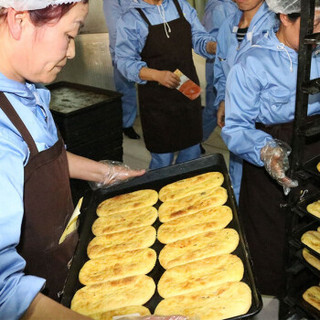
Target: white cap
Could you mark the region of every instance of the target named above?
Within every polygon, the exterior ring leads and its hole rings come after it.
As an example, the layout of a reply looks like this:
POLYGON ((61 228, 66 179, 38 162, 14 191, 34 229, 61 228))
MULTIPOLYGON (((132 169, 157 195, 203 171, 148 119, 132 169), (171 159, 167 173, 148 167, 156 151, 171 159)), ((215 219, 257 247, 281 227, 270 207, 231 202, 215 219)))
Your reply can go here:
POLYGON ((16 10, 22 10, 20 11, 29 10, 36 10, 45 8, 51 5, 60 5, 62 4, 79 2, 82 0, 0 0, 0 7, 8 8, 10 7, 15 9, 16 10))
MULTIPOLYGON (((300 13, 301 11, 301 0, 265 0, 270 10, 276 13, 289 14, 296 13, 300 13)), ((1 2, 1 0, 0 0, 0 4, 1 2)))

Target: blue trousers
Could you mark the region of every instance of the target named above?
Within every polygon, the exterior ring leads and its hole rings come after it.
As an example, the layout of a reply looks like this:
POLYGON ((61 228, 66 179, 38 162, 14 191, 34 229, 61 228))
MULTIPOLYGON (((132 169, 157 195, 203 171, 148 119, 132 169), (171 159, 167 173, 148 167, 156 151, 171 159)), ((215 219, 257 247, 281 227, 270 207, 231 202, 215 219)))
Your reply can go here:
MULTIPOLYGON (((149 169, 156 169, 171 165, 173 164, 174 158, 174 153, 151 153, 151 161, 149 167, 149 169)), ((176 159, 175 164, 181 163, 201 157, 200 156, 200 146, 201 145, 197 144, 195 145, 190 147, 179 151, 176 159)))

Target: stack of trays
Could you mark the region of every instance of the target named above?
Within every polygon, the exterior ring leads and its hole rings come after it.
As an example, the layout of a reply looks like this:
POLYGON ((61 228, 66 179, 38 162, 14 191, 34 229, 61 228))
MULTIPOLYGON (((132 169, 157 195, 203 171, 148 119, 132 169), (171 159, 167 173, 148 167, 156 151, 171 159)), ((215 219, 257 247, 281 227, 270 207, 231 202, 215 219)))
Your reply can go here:
MULTIPOLYGON (((80 227, 80 240, 65 287, 62 303, 67 306, 98 319, 108 319, 109 314, 118 315, 132 313, 151 314, 183 314, 191 316, 200 316, 200 319, 242 319, 258 313, 262 307, 261 298, 256 289, 249 252, 237 214, 237 209, 224 160, 221 155, 213 155, 182 164, 147 172, 144 176, 135 179, 125 184, 94 192, 87 198, 80 227), (158 195, 156 200, 150 195, 143 197, 152 201, 147 210, 141 209, 140 215, 128 214, 121 224, 121 219, 116 219, 116 215, 108 212, 111 200, 141 193, 154 191, 158 195), (93 300, 92 288, 96 286, 102 291, 112 292, 111 287, 118 287, 120 282, 120 287, 128 285, 126 292, 131 292, 135 299, 132 303, 126 298, 119 301, 115 298, 119 292, 110 297, 105 294, 96 299, 97 305, 93 300), (201 190, 199 180, 213 175, 215 177, 208 188, 201 190), (104 254, 108 254, 108 263, 119 266, 116 271, 107 272, 106 262, 101 261, 104 254), (79 307, 78 298, 84 292, 83 301, 88 301, 85 307, 79 307), (85 270, 96 268, 89 277, 85 275, 85 270), (115 247, 121 248, 123 254, 112 252, 115 247), (178 186, 172 194, 172 186, 178 186), (92 278, 99 283, 91 284, 92 278), (129 286, 137 280, 133 288, 129 286), (196 302, 192 308, 190 301, 196 302), (111 275, 114 279, 106 280, 111 275), (97 269, 105 271, 96 273, 97 269), (142 286, 145 290, 139 291, 142 286), (99 246, 104 242, 104 247, 99 246)), ((123 216, 121 206, 117 205, 118 216, 123 216)))

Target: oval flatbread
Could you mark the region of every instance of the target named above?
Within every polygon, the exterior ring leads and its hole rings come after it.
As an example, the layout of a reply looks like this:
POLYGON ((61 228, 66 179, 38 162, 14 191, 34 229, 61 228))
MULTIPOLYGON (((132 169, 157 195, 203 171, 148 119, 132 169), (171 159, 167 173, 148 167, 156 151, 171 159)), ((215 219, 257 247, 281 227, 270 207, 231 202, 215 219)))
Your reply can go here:
POLYGON ((111 310, 106 312, 90 315, 89 316, 89 317, 95 320, 114 320, 113 316, 114 317, 121 316, 125 315, 138 314, 141 316, 145 316, 150 315, 150 313, 149 309, 143 306, 129 306, 131 307, 126 307, 117 309, 115 310, 111 310))
POLYGON ((93 238, 89 243, 87 249, 87 254, 90 259, 95 259, 111 254, 141 249, 147 248, 153 245, 156 239, 156 232, 155 228, 151 226, 139 228, 111 234, 103 235, 93 238))
POLYGON ((137 250, 133 251, 123 252, 98 259, 90 260, 84 264, 79 273, 79 280, 82 284, 87 285, 112 280, 114 280, 126 277, 149 273, 154 267, 157 259, 157 254, 153 249, 147 248, 145 249, 137 250))
POLYGON ((165 245, 159 254, 159 262, 163 268, 168 269, 180 265, 203 259, 205 258, 219 255, 233 252, 239 244, 239 236, 236 230, 228 228, 220 230, 203 233, 165 245))
POLYGON ((320 271, 320 260, 311 254, 308 250, 304 248, 302 251, 302 254, 304 258, 309 264, 315 268, 320 271))
POLYGON ((94 235, 98 236, 104 234, 119 232, 130 229, 151 225, 154 223, 158 216, 157 209, 153 207, 145 207, 140 209, 121 212, 106 216, 100 217, 93 223, 92 227, 92 231, 94 235))
POLYGON ((118 280, 108 281, 83 287, 76 292, 71 302, 71 309, 79 313, 86 315, 105 312, 119 308, 137 305, 143 305, 153 296, 156 287, 153 279, 145 275, 138 275, 138 276, 123 278, 118 280))
POLYGON ((311 230, 309 230, 303 234, 300 241, 310 248, 318 253, 320 253, 320 232, 311 230))
POLYGON ((317 165, 317 169, 320 173, 320 161, 317 165))
POLYGON ((116 196, 108 199, 99 204, 97 211, 97 216, 107 216, 111 214, 132 210, 138 209, 143 207, 152 206, 158 201, 158 193, 154 190, 148 189, 140 190, 116 196))
POLYGON ((303 294, 303 299, 315 308, 319 310, 320 310, 320 287, 318 286, 313 286, 306 290, 303 294))
POLYGON ((162 202, 175 200, 197 193, 220 186, 221 186, 224 181, 224 177, 222 173, 218 172, 209 172, 189 178, 183 179, 167 185, 162 188, 159 192, 159 198, 162 202))
POLYGON ((176 296, 162 300, 155 309, 155 314, 163 315, 182 314, 186 316, 199 318, 202 320, 219 320, 239 316, 247 313, 250 308, 252 301, 252 297, 251 290, 248 285, 242 282, 230 282, 189 294, 176 296))
POLYGON ((190 215, 180 218, 175 219, 163 224, 158 228, 157 237, 159 241, 165 244, 169 243, 196 235, 205 232, 223 229, 229 224, 233 216, 232 211, 229 207, 225 206, 220 206, 213 208, 205 209, 190 215))
POLYGON ((240 258, 235 255, 229 254, 225 254, 200 260, 186 264, 174 267, 164 272, 159 281, 157 286, 158 292, 163 298, 168 298, 173 296, 187 294, 196 291, 198 291, 227 282, 239 281, 243 278, 244 270, 243 264, 240 258))
POLYGON ((320 200, 317 201, 312 203, 310 203, 307 207, 307 211, 313 215, 319 218, 320 218, 320 200))
POLYGON ((191 196, 186 200, 179 200, 167 202, 162 203, 158 210, 159 215, 159 219, 162 223, 166 222, 182 217, 192 214, 205 209, 220 206, 226 202, 228 198, 227 190, 222 187, 218 187, 213 190, 214 192, 208 198, 208 195, 202 196, 197 194, 195 197, 191 196))

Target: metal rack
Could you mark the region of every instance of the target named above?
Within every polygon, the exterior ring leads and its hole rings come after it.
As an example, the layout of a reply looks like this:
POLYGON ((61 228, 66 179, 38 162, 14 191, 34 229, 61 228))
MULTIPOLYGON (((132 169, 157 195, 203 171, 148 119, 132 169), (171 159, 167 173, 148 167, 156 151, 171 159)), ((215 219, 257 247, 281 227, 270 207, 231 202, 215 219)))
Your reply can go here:
POLYGON ((286 258, 287 262, 286 276, 286 293, 280 303, 280 319, 320 319, 320 313, 302 299, 302 294, 312 283, 314 278, 317 280, 315 284, 319 283, 319 274, 309 269, 301 255, 302 246, 300 240, 301 230, 308 230, 312 225, 313 221, 312 217, 302 213, 297 207, 306 194, 310 193, 310 183, 315 185, 313 191, 320 187, 320 180, 315 179, 304 171, 303 155, 305 150, 306 141, 320 135, 320 120, 314 120, 310 122, 307 117, 309 95, 320 92, 320 78, 316 79, 310 80, 311 60, 313 47, 320 43, 320 33, 313 33, 313 28, 315 8, 315 0, 301 0, 301 17, 297 80, 296 100, 294 126, 294 132, 291 145, 292 151, 290 162, 290 169, 289 176, 298 178, 299 182, 299 192, 291 192, 288 201, 288 207, 287 220, 288 224, 287 235, 288 249, 286 258))

